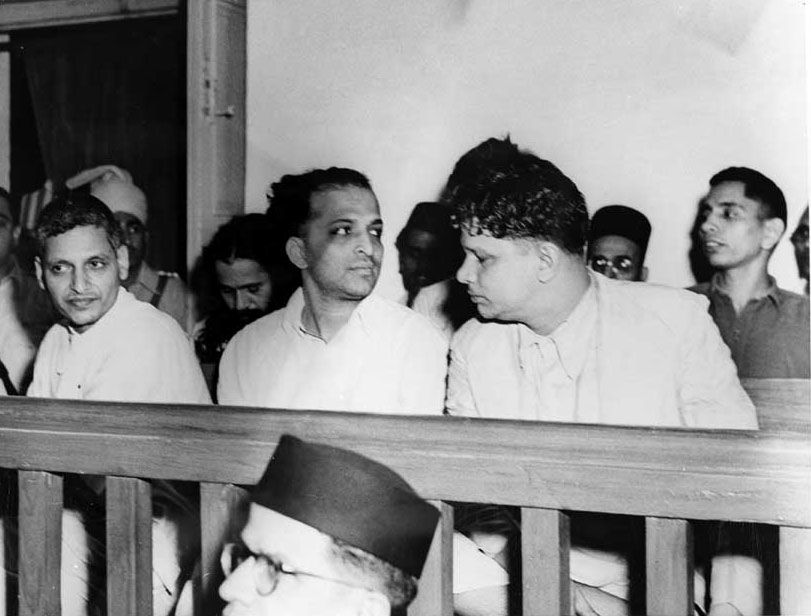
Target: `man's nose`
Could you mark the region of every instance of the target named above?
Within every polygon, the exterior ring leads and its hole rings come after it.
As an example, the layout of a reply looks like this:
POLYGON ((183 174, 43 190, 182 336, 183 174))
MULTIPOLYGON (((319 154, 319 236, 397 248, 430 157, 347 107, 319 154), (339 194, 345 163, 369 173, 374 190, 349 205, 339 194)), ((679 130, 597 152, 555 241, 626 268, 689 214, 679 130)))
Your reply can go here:
POLYGON ((86 288, 87 284, 85 273, 82 268, 75 268, 73 271, 71 281, 71 290, 77 293, 83 293, 86 288))
POLYGON ((699 227, 700 231, 704 233, 713 232, 711 231, 717 230, 717 219, 716 215, 711 212, 709 212, 704 215, 704 217, 699 227))
POLYGON ((236 295, 235 305, 235 309, 238 311, 244 310, 250 308, 251 299, 248 293, 242 290, 237 290, 236 295))
POLYGON ((251 573, 252 561, 249 560, 242 563, 233 571, 226 578, 219 587, 219 594, 221 598, 227 602, 240 602, 248 604, 251 598, 256 591, 256 586, 251 573))
POLYGON ((365 255, 370 256, 374 253, 374 246, 373 244, 374 240, 372 235, 368 233, 360 233, 358 237, 356 248, 357 251, 365 255))
POLYGON ((473 269, 472 260, 472 256, 468 254, 465 258, 462 264, 456 274, 456 278, 460 283, 468 285, 472 281, 473 269))

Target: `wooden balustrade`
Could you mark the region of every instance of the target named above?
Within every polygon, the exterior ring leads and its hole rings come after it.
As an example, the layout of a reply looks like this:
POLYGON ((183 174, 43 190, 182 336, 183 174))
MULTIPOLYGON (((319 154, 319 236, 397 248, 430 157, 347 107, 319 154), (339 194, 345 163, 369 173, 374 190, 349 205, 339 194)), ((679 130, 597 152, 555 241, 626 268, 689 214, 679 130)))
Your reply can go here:
MULTIPOLYGON (((126 404, 5 398, 0 407, 0 467, 17 469, 20 498, 20 614, 58 614, 60 522, 62 483, 59 473, 86 473, 107 476, 108 615, 151 614, 151 516, 149 478, 200 482, 201 556, 197 613, 208 613, 219 580, 218 555, 223 540, 237 532, 241 523, 237 514, 245 493, 234 485, 252 485, 259 477, 281 433, 291 433, 310 440, 353 449, 398 470, 426 499, 514 505, 522 508, 523 613, 531 615, 571 613, 568 567, 569 525, 567 511, 595 511, 646 517, 647 595, 649 613, 691 614, 692 594, 692 546, 690 520, 738 520, 778 525, 786 537, 807 539, 811 530, 811 426, 808 381, 768 380, 745 383, 758 408, 762 430, 749 432, 643 428, 484 420, 447 417, 412 417, 179 405, 126 404)), ((439 502, 444 517, 432 549, 419 597, 408 613, 426 616, 452 615, 451 584, 452 508, 439 502)), ((783 576, 785 583, 795 583, 793 576, 783 576)))

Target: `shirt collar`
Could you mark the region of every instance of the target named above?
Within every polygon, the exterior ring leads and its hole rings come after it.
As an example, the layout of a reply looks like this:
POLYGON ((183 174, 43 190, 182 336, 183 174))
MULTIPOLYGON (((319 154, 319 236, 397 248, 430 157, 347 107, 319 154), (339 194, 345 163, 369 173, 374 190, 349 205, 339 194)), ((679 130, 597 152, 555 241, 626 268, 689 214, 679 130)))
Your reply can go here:
MULTIPOLYGON (((352 328, 357 323, 365 334, 369 335, 379 328, 378 312, 376 308, 376 299, 370 295, 363 299, 354 310, 349 320, 342 330, 346 328, 352 328)), ((303 288, 299 287, 292 295, 286 307, 283 322, 288 331, 304 335, 312 335, 305 331, 302 321, 302 313, 305 303, 303 292, 303 288)))
MULTIPOLYGON (((767 290, 764 296, 757 299, 769 298, 776 306, 780 306, 782 298, 775 280, 770 274, 767 278, 768 280, 768 285, 767 290)), ((720 273, 715 273, 710 280, 710 293, 721 295, 728 297, 727 293, 720 287, 720 273)))
POLYGON ((554 346, 561 364, 568 377, 574 379, 579 376, 583 369, 587 360, 595 327, 597 322, 597 296, 595 288, 596 283, 590 273, 589 285, 578 303, 563 323, 558 326, 549 336, 542 336, 534 332, 526 326, 522 326, 519 331, 519 344, 522 350, 537 343, 542 350, 554 346))

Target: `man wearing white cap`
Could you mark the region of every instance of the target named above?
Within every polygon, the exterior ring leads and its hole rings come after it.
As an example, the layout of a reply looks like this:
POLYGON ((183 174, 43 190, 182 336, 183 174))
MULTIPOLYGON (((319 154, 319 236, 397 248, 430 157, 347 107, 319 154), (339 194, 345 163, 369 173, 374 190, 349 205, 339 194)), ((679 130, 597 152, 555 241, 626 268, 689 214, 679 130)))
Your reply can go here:
POLYGON ((190 326, 189 316, 190 295, 185 285, 176 273, 155 270, 144 261, 148 239, 148 209, 146 196, 133 182, 132 177, 127 171, 113 165, 104 165, 83 171, 68 180, 65 184, 70 190, 90 183, 90 193, 106 204, 113 212, 122 230, 123 238, 129 253, 130 271, 122 285, 138 299, 149 303, 173 317, 187 332, 190 326))

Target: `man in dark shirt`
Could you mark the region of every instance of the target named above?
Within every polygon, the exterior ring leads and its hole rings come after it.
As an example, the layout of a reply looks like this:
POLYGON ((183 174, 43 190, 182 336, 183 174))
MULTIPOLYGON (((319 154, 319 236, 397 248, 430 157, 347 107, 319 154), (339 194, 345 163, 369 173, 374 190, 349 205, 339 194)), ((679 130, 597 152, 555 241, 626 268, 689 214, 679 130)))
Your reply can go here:
POLYGON ((709 310, 732 353, 740 377, 775 378, 809 378, 809 298, 779 288, 768 272, 768 263, 774 249, 786 228, 786 203, 782 192, 773 181, 757 171, 743 167, 732 167, 717 173, 710 181, 710 190, 701 203, 700 241, 702 250, 716 272, 709 282, 697 285, 691 289, 710 298, 709 310))

